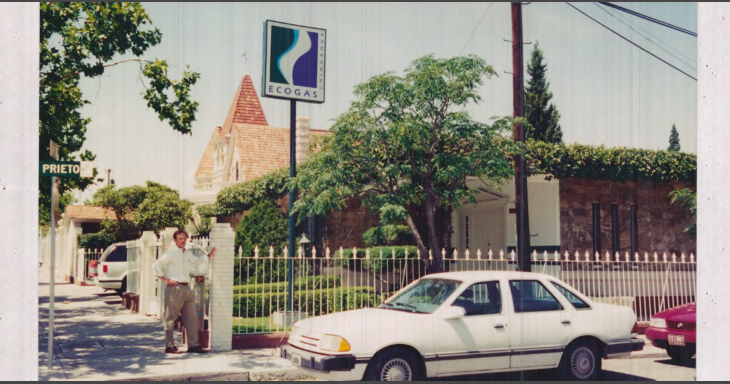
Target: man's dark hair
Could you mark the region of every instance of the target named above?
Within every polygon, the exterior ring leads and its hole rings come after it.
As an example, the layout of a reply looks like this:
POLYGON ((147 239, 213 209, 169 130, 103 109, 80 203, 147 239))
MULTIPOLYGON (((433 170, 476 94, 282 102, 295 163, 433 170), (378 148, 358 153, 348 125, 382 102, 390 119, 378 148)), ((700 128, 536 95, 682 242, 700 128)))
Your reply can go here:
POLYGON ((176 240, 179 234, 184 234, 188 237, 189 237, 188 233, 184 230, 179 230, 175 231, 172 238, 176 240))

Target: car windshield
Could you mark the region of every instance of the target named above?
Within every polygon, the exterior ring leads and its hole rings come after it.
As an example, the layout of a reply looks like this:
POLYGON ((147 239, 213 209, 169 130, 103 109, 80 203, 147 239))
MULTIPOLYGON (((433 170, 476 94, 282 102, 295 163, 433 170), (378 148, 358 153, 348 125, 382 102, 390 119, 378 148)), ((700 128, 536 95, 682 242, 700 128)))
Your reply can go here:
POLYGON ((407 311, 415 313, 432 313, 446 301, 462 282, 454 280, 433 278, 428 278, 420 280, 413 285, 400 292, 392 299, 386 303, 382 304, 379 308, 407 311))

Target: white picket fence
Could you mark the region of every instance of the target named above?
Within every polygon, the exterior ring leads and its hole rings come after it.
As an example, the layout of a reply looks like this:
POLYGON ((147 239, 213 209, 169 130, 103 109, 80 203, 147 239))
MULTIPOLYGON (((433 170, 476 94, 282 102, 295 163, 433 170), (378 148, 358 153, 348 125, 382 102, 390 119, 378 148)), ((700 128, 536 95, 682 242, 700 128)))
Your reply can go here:
MULTIPOLYGON (((427 260, 422 260, 417 252, 396 257, 396 251, 373 254, 366 248, 365 257, 357 257, 358 250, 353 248, 353 258, 346 257, 343 248, 332 254, 328 248, 322 255, 313 250, 310 257, 305 257, 300 247, 295 258, 288 258, 286 249, 278 256, 270 247, 268 255, 260 255, 257 247, 253 256, 243 256, 240 249, 234 261, 234 334, 279 332, 286 329, 275 317, 287 310, 289 262, 293 265, 294 290, 292 299, 296 316, 308 317, 349 310, 376 306, 403 287, 426 274, 427 260)), ((658 254, 630 255, 592 255, 567 252, 563 254, 532 253, 531 271, 548 274, 558 278, 595 301, 630 306, 637 314, 637 321, 647 322, 653 314, 672 307, 693 302, 696 297, 696 262, 694 256, 658 254)), ((517 270, 516 255, 512 252, 462 253, 457 250, 451 254, 441 251, 445 271, 488 271, 517 270)))

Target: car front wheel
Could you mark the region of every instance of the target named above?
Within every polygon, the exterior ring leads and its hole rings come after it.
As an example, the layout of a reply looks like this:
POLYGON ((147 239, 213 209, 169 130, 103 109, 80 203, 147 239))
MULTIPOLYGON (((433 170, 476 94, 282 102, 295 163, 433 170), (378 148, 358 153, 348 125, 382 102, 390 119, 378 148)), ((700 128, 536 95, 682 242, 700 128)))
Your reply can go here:
POLYGON ((676 347, 670 346, 666 351, 672 360, 674 364, 685 366, 689 365, 692 358, 696 352, 695 347, 676 347))
POLYGON ((573 344, 568 347, 562 357, 558 371, 560 379, 572 381, 593 381, 599 379, 602 368, 602 358, 599 352, 598 342, 594 340, 584 340, 573 344))
POLYGON ((400 348, 387 350, 377 355, 371 364, 365 378, 368 381, 418 381, 422 380, 420 369, 417 359, 412 354, 405 350, 400 348))

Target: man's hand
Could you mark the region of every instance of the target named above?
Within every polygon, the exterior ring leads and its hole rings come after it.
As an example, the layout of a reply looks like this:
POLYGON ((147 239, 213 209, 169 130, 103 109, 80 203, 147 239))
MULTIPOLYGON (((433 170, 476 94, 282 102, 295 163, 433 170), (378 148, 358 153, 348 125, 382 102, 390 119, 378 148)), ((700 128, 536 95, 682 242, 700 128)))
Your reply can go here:
POLYGON ((166 279, 165 282, 167 285, 172 286, 177 286, 178 284, 178 282, 174 280, 168 279, 166 279))
POLYGON ((216 251, 216 247, 212 247, 212 248, 209 254, 208 253, 208 258, 209 258, 213 257, 216 251))

